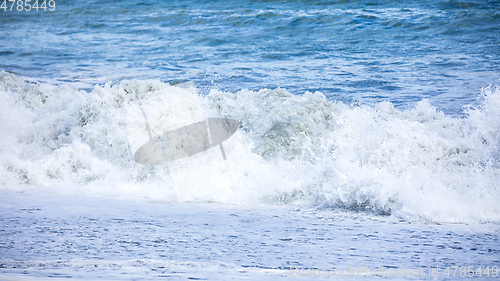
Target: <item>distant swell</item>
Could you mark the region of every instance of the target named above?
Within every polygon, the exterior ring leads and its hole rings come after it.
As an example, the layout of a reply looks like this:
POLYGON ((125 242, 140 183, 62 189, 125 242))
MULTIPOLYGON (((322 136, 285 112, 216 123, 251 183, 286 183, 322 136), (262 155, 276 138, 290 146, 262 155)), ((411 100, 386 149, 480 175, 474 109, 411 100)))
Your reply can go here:
POLYGON ((112 85, 95 86, 91 92, 80 91, 69 86, 29 83, 12 74, 0 71, 0 182, 2 190, 78 196, 92 196, 108 198, 147 199, 171 202, 203 201, 230 204, 284 204, 349 210, 443 222, 500 222, 500 188, 500 90, 497 85, 482 89, 480 108, 468 108, 464 118, 455 118, 444 114, 424 99, 411 110, 401 111, 385 101, 373 106, 355 106, 328 100, 319 92, 298 96, 281 89, 253 91, 243 90, 236 93, 213 91, 207 96, 198 95, 195 88, 188 85, 173 86, 153 80, 134 80, 112 85), (167 130, 185 125, 200 118, 215 116, 231 117, 240 123, 240 130, 225 143, 228 161, 222 160, 218 148, 163 166, 144 166, 133 161, 133 152, 148 139, 143 120, 148 119, 153 133, 159 134, 167 130), (147 109, 145 118, 137 111, 139 104, 147 109))

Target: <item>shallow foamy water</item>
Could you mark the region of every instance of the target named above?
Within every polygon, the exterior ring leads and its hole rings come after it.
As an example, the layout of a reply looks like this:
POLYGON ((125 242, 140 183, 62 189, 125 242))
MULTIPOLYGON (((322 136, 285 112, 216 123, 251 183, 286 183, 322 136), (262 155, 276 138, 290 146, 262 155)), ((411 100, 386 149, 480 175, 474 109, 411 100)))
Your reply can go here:
POLYGON ((293 208, 284 206, 237 206, 214 204, 176 204, 158 201, 131 201, 67 197, 50 197, 6 192, 0 200, 1 215, 0 220, 1 240, 0 271, 7 280, 29 276, 33 278, 57 277, 94 280, 98 278, 105 280, 144 280, 163 277, 175 280, 249 279, 254 280, 288 279, 295 277, 302 279, 334 278, 335 270, 338 277, 353 279, 379 274, 390 275, 394 280, 413 279, 433 279, 436 268, 440 268, 436 279, 446 279, 444 268, 455 266, 493 267, 499 265, 500 238, 498 226, 479 224, 436 224, 402 220, 392 217, 326 210, 293 208))

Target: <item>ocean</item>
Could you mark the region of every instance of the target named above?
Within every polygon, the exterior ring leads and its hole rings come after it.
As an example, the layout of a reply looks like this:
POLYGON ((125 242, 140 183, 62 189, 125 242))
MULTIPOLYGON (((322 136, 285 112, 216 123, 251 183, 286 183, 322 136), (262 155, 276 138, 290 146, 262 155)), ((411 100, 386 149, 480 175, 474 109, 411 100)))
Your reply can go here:
POLYGON ((78 280, 232 280, 236 279, 267 280, 368 279, 415 280, 498 279, 500 253, 500 1, 461 0, 411 1, 376 0, 294 1, 150 1, 26 1, 4 1, 0 8, 0 173, 0 280, 52 280, 72 278, 78 280), (138 150, 152 139, 162 137, 208 118, 228 118, 237 122, 237 132, 205 151, 160 165, 144 165, 135 161, 138 150))

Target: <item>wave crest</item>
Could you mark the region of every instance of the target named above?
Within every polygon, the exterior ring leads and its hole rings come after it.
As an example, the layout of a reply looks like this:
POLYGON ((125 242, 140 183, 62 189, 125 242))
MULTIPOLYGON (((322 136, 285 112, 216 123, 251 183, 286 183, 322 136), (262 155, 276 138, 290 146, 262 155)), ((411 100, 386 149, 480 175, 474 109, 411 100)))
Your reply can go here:
POLYGON ((444 114, 424 100, 411 110, 401 111, 386 101, 373 106, 352 106, 328 100, 319 92, 295 96, 283 89, 253 91, 245 90, 235 93, 212 91, 207 97, 199 96, 193 88, 183 88, 152 80, 135 80, 113 85, 96 86, 89 93, 66 86, 27 83, 15 75, 3 72, 0 76, 0 97, 5 101, 1 106, 0 128, 4 133, 0 138, 0 174, 2 189, 21 191, 39 191, 63 194, 128 198, 147 198, 170 201, 204 201, 237 204, 253 204, 257 203, 290 204, 336 208, 449 222, 500 222, 500 209, 495 198, 499 198, 500 91, 498 85, 483 89, 481 107, 468 109, 466 118, 455 118, 444 114), (153 104, 153 115, 159 131, 195 117, 198 102, 204 116, 224 116, 233 118, 241 123, 240 130, 228 144, 228 161, 224 162, 208 152, 196 157, 167 166, 150 167, 134 163, 130 136, 130 119, 127 114, 135 103, 153 104))

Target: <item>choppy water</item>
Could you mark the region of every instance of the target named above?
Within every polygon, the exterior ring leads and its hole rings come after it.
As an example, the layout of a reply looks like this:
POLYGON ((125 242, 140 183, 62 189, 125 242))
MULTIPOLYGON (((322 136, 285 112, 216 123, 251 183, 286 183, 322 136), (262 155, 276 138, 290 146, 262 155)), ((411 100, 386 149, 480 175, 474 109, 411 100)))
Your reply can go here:
POLYGON ((56 12, 0 12, 0 193, 0 272, 10 279, 24 272, 27 276, 122 279, 175 278, 289 278, 292 265, 304 270, 333 265, 426 270, 439 266, 498 266, 500 207, 500 87, 500 4, 496 1, 252 1, 171 1, 160 3, 150 1, 56 1, 56 12), (237 133, 224 143, 227 161, 222 159, 219 148, 161 166, 144 166, 133 161, 134 152, 148 140, 147 124, 155 136, 206 117, 229 117, 241 124, 237 133), (191 222, 181 222, 185 215, 191 222))
POLYGON ((117 82, 126 79, 159 79, 166 82, 191 81, 201 89, 213 88, 231 91, 282 87, 294 94, 302 94, 306 91, 320 91, 332 100, 369 103, 385 100, 406 108, 427 97, 444 111, 459 114, 462 106, 474 103, 482 87, 497 83, 500 78, 500 4, 495 1, 329 1, 182 1, 146 1, 56 1, 56 12, 3 12, 0 21, 2 28, 0 32, 0 68, 35 79, 74 83, 86 87, 111 80, 117 82))

